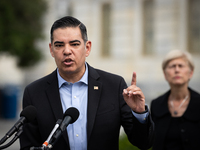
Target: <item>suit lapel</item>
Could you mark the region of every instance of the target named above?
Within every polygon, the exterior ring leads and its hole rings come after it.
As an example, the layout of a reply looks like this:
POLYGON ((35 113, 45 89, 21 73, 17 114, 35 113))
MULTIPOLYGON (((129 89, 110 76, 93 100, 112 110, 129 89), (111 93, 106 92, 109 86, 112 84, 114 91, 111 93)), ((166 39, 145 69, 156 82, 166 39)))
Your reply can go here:
MULTIPOLYGON (((102 87, 102 83, 97 80, 100 78, 100 77, 96 70, 88 65, 88 72, 89 70, 88 77, 88 99, 87 118, 87 140, 89 141, 91 133, 94 125, 96 114, 98 109, 99 103, 102 87)), ((58 86, 57 72, 55 71, 54 71, 51 76, 52 77, 48 82, 49 85, 47 89, 46 88, 46 93, 48 98, 53 112, 56 119, 62 119, 63 115, 62 105, 60 100, 60 96, 58 86)), ((64 138, 67 142, 69 146, 69 143, 67 133, 66 131, 64 134, 64 138)))
MULTIPOLYGON (((61 102, 60 97, 58 85, 57 72, 58 71, 54 71, 52 74, 52 78, 48 81, 49 86, 48 87, 46 90, 46 93, 49 100, 50 105, 52 109, 54 115, 56 119, 56 121, 63 118, 63 111, 61 102)), ((66 141, 68 146, 69 146, 69 142, 68 138, 67 129, 63 134, 63 136, 65 140, 66 141)), ((69 147, 68 148, 69 150, 69 147)))
POLYGON ((60 99, 60 96, 58 87, 58 83, 57 74, 55 70, 52 74, 52 79, 48 81, 49 85, 47 89, 46 88, 46 93, 49 100, 49 102, 51 106, 53 112, 56 119, 56 120, 61 119, 62 119, 63 115, 63 111, 62 106, 60 99))
POLYGON ((88 78, 88 100, 87 117, 87 140, 89 141, 92 130, 94 125, 95 119, 99 104, 100 96, 102 88, 102 83, 96 80, 100 77, 98 73, 93 68, 88 65, 88 69, 89 73, 88 78))

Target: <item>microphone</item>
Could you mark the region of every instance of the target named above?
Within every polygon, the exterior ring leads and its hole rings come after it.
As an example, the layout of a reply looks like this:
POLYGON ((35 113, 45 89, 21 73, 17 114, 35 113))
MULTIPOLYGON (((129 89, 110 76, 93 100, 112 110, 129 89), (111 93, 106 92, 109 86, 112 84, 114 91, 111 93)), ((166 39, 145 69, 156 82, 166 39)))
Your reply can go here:
POLYGON ((58 119, 55 126, 54 127, 49 136, 45 142, 43 144, 44 147, 48 146, 50 140, 55 132, 56 132, 60 125, 62 121, 61 119, 58 119))
POLYGON ((68 108, 65 112, 63 116, 63 120, 59 128, 59 130, 57 130, 49 141, 48 148, 51 149, 56 142, 60 137, 62 133, 66 128, 68 125, 73 123, 78 119, 79 115, 79 111, 74 107, 69 107, 71 108, 68 108))
POLYGON ((31 122, 36 118, 36 114, 37 112, 35 107, 30 105, 31 106, 27 106, 20 114, 20 118, 17 122, 6 134, 0 141, 0 144, 4 143, 7 139, 20 129, 21 132, 21 128, 19 127, 23 126, 24 123, 31 122))
POLYGON ((68 125, 73 123, 78 119, 79 115, 79 111, 74 107, 71 107, 67 109, 64 114, 63 117, 64 118, 60 126, 61 131, 64 131, 68 125))

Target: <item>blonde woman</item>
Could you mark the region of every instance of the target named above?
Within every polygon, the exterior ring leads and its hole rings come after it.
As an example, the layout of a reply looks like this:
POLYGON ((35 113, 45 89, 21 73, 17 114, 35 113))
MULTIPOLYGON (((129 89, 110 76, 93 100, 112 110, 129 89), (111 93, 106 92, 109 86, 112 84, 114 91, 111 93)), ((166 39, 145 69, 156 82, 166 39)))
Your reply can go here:
POLYGON ((170 90, 165 93, 152 101, 151 106, 151 112, 153 120, 155 124, 155 129, 156 133, 155 140, 153 147, 153 150, 193 150, 200 149, 200 144, 199 146, 200 138, 200 94, 199 94, 187 86, 189 82, 192 77, 194 69, 194 65, 190 54, 186 52, 178 50, 175 50, 168 53, 163 61, 162 66, 163 72, 166 80, 170 86, 170 90))

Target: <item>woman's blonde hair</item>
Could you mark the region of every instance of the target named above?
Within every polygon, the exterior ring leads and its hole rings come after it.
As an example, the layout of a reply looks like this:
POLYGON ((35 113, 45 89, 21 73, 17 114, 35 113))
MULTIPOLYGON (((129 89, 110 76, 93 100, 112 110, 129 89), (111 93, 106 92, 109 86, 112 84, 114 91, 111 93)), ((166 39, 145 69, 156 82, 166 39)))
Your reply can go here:
POLYGON ((163 71, 165 70, 169 62, 174 59, 181 58, 185 58, 186 60, 187 61, 188 61, 189 66, 192 71, 194 70, 194 65, 191 54, 185 51, 177 50, 173 50, 169 52, 165 57, 162 63, 162 67, 163 71))

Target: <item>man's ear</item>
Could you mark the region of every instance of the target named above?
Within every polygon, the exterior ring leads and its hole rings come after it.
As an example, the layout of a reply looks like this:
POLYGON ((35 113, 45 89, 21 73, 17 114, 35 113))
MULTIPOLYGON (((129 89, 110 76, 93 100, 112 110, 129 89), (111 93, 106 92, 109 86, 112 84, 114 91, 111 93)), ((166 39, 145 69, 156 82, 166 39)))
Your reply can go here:
POLYGON ((51 43, 49 43, 49 47, 50 51, 52 57, 54 57, 54 55, 51 43))
POLYGON ((87 57, 88 57, 91 51, 91 45, 92 45, 91 41, 87 41, 85 44, 86 56, 87 57))

